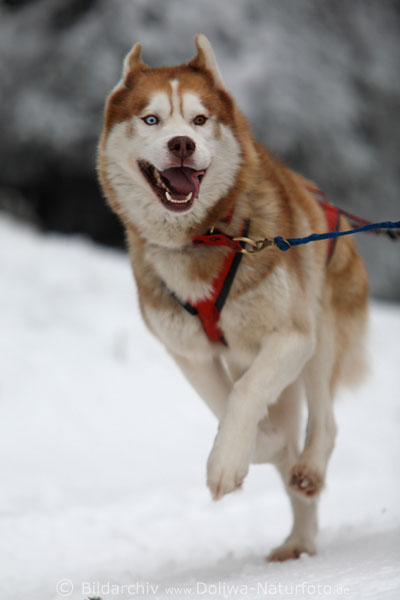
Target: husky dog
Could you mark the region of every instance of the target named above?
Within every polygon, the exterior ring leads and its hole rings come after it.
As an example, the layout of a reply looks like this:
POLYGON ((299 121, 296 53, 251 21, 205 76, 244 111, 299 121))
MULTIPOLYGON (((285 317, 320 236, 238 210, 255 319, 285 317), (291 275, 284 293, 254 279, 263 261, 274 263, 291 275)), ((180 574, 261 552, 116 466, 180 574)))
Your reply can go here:
MULTIPOLYGON (((185 65, 150 69, 141 59, 141 46, 137 43, 125 59, 122 78, 106 100, 104 128, 98 148, 98 173, 105 197, 126 228, 130 258, 137 285, 142 316, 149 330, 162 342, 186 378, 220 421, 207 466, 207 483, 214 500, 240 488, 251 463, 272 462, 279 471, 291 502, 294 520, 292 530, 282 545, 271 552, 269 560, 285 560, 316 552, 317 500, 324 485, 328 461, 334 446, 336 429, 332 401, 339 384, 356 382, 363 373, 368 286, 366 272, 351 238, 341 238, 334 250, 327 240, 282 252, 274 246, 254 254, 238 253, 252 248, 247 241, 280 235, 290 239, 328 230, 327 213, 312 191, 316 186, 282 164, 254 140, 248 124, 226 88, 209 41, 201 33, 195 37, 197 55, 185 65), (308 425, 303 441, 299 412, 304 398, 308 408, 308 425)), ((341 231, 349 227, 344 217, 338 225, 341 231)))

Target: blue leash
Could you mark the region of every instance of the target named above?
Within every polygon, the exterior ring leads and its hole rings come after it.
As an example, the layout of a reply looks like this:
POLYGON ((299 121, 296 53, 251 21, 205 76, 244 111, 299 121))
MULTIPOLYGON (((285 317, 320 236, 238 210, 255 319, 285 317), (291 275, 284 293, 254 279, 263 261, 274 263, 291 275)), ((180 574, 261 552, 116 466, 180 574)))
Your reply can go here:
POLYGON ((273 238, 266 238, 259 240, 255 240, 245 237, 234 237, 232 241, 242 241, 250 245, 251 249, 241 249, 242 254, 252 254, 261 250, 267 247, 275 246, 282 251, 286 251, 293 247, 303 245, 311 242, 331 239, 363 232, 375 231, 377 233, 385 233, 393 239, 399 239, 400 235, 396 232, 392 232, 389 230, 400 230, 400 221, 396 222, 389 221, 377 223, 369 223, 361 227, 344 231, 336 231, 319 234, 312 234, 308 236, 300 238, 284 238, 280 235, 273 238))
POLYGON ((292 247, 306 244, 310 242, 336 238, 348 235, 376 230, 400 230, 400 221, 396 222, 387 221, 385 222, 370 224, 351 230, 330 232, 322 234, 314 234, 301 238, 290 238, 286 239, 281 236, 274 237, 272 241, 268 240, 270 243, 266 243, 264 247, 268 245, 274 245, 283 251, 287 251, 292 247))

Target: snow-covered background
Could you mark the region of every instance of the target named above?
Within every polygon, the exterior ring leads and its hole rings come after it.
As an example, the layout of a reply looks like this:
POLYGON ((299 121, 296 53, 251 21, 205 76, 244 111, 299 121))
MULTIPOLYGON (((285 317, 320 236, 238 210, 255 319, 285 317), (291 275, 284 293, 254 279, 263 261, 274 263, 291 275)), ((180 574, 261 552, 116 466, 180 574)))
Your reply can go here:
MULTIPOLYGON (((333 203, 376 221, 399 219, 400 157, 400 8, 397 0, 0 0, 0 206, 48 229, 70 232, 85 232, 98 241, 117 244, 123 239, 120 227, 101 198, 94 171, 96 143, 101 127, 104 98, 120 77, 122 58, 135 41, 142 41, 145 59, 151 66, 185 62, 194 55, 193 36, 200 30, 212 40, 226 82, 251 122, 257 137, 291 166, 317 181, 333 203)), ((369 264, 373 294, 377 297, 400 300, 400 246, 367 237, 360 240, 361 251, 369 264)))
POLYGON ((106 600, 121 598, 345 598, 365 600, 397 600, 400 596, 400 490, 398 473, 400 404, 398 392, 400 309, 394 305, 373 302, 370 339, 371 371, 367 382, 355 392, 343 393, 337 403, 339 435, 321 505, 321 527, 318 556, 282 564, 267 564, 263 557, 288 534, 290 519, 289 507, 277 475, 269 465, 253 467, 242 491, 213 504, 205 485, 205 464, 216 430, 215 421, 141 322, 127 256, 118 250, 103 249, 82 239, 43 234, 0 216, 0 599, 5 600, 76 600, 98 596, 106 600))
MULTIPOLYGON (((332 201, 367 218, 399 220, 400 90, 400 8, 397 0, 0 0, 0 379, 0 600, 46 600, 100 598, 347 598, 365 600, 397 600, 400 596, 400 487, 398 473, 400 408, 398 390, 400 305, 373 301, 370 334, 371 374, 356 392, 344 392, 337 402, 339 436, 321 506, 321 527, 318 556, 284 564, 266 564, 263 557, 286 536, 291 522, 288 501, 271 466, 252 467, 243 491, 213 504, 205 485, 205 464, 216 430, 215 421, 141 322, 127 256, 121 251, 102 248, 75 234, 79 232, 111 245, 122 244, 121 228, 101 198, 94 171, 96 141, 100 132, 104 99, 119 77, 122 58, 135 41, 142 41, 145 60, 151 65, 185 62, 194 54, 193 37, 200 30, 212 40, 226 82, 248 117, 258 138, 291 166, 317 181, 332 201), (72 233, 71 237, 41 234, 39 229, 72 233), (10 219, 7 213, 38 226, 37 230, 10 219)), ((368 235, 358 241, 367 264, 375 297, 400 300, 400 246, 368 235)))

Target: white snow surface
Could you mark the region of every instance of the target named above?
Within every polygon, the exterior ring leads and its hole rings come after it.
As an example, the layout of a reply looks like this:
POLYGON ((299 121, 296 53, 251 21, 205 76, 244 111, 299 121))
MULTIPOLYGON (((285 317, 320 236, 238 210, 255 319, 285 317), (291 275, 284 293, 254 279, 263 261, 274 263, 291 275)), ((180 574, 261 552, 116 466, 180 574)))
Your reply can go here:
POLYGON ((398 480, 400 403, 398 379, 399 367, 400 307, 372 304, 370 341, 371 371, 366 383, 355 391, 342 393, 336 404, 339 434, 320 508, 319 555, 279 564, 266 564, 264 556, 287 535, 291 521, 288 502, 275 470, 269 465, 252 466, 243 491, 212 503, 205 485, 205 464, 216 430, 215 420, 182 377, 162 347, 147 332, 140 316, 127 256, 119 251, 100 248, 82 239, 41 234, 1 216, 0 221, 0 414, 0 599, 5 600, 42 600, 100 598, 307 598, 396 599, 400 598, 400 488, 398 480))

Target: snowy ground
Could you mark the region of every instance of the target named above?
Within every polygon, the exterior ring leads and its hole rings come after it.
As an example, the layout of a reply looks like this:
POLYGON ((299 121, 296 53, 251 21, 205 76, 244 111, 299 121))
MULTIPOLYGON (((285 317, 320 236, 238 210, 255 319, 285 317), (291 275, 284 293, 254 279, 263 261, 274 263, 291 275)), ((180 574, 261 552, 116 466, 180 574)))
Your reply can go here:
POLYGON ((102 249, 78 239, 42 235, 0 217, 0 411, 0 599, 5 600, 79 599, 100 596, 105 600, 113 598, 307 598, 396 599, 400 597, 400 486, 398 478, 400 404, 398 391, 400 307, 373 305, 371 333, 372 374, 361 390, 341 396, 337 404, 339 436, 329 475, 329 483, 321 504, 321 528, 318 557, 281 564, 266 564, 263 558, 270 548, 279 543, 289 530, 289 507, 277 476, 270 466, 253 466, 243 491, 213 504, 205 486, 205 462, 217 427, 212 417, 190 389, 158 343, 145 330, 140 319, 128 262, 120 252, 102 249))

